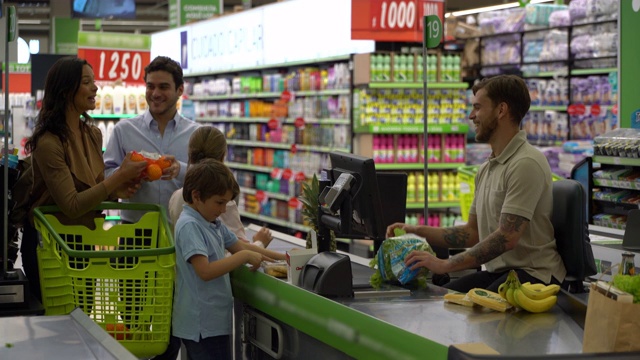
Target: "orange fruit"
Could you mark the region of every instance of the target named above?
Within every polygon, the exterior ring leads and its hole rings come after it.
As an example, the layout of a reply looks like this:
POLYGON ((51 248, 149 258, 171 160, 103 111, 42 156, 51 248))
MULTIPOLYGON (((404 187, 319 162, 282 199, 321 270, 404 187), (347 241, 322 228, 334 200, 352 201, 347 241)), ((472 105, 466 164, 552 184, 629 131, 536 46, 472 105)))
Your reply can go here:
POLYGON ((131 160, 134 161, 138 162, 140 161, 144 161, 145 159, 143 155, 134 151, 133 151, 131 156, 131 160))
POLYGON ((120 323, 116 324, 114 324, 110 323, 106 324, 105 329, 108 333, 118 341, 122 340, 129 339, 131 338, 130 334, 127 333, 128 329, 124 324, 120 323))
POLYGON ((151 181, 157 180, 161 178, 163 173, 162 170, 159 165, 155 164, 150 164, 152 165, 147 166, 146 173, 147 171, 147 178, 151 181))
POLYGON ((156 159, 156 164, 160 166, 160 168, 164 170, 166 168, 170 167, 172 162, 163 156, 161 156, 157 161, 156 159))

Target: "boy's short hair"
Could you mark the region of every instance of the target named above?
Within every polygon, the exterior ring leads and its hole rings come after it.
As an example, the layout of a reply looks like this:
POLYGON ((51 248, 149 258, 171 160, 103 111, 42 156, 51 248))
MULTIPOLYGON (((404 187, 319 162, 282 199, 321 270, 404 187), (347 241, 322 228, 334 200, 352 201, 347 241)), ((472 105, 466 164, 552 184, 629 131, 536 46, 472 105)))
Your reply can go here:
POLYGON ((236 198, 240 191, 239 186, 234 176, 227 166, 221 162, 213 159, 203 159, 197 163, 189 166, 185 176, 183 191, 183 198, 186 203, 193 204, 193 199, 192 194, 194 190, 200 192, 200 201, 205 201, 215 195, 225 195, 227 191, 232 191, 232 198, 236 198))

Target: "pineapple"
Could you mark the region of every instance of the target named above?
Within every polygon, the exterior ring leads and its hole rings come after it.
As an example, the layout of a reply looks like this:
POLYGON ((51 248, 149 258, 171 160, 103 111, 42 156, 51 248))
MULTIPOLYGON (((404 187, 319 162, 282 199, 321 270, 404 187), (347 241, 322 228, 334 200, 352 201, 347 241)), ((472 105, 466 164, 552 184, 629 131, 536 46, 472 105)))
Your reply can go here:
MULTIPOLYGON (((319 185, 319 181, 315 173, 310 183, 305 181, 302 185, 302 193, 299 198, 303 205, 302 212, 303 217, 307 223, 307 225, 317 232, 318 215, 318 210, 319 206, 318 201, 318 197, 320 193, 319 185)), ((335 235, 332 229, 330 232, 331 237, 330 246, 330 251, 337 251, 335 235)), ((311 248, 311 234, 307 232, 306 241, 306 249, 311 248)))

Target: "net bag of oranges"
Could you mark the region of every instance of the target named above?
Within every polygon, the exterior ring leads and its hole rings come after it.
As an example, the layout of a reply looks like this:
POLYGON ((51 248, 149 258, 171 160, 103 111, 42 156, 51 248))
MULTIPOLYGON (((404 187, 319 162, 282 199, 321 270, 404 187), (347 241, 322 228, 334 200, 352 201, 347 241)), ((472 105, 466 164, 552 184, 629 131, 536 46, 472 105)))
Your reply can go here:
POLYGON ((164 156, 159 154, 142 151, 138 152, 134 151, 133 150, 131 158, 132 161, 147 161, 147 167, 143 173, 142 177, 149 181, 154 181, 162 178, 163 170, 171 166, 171 161, 164 156))

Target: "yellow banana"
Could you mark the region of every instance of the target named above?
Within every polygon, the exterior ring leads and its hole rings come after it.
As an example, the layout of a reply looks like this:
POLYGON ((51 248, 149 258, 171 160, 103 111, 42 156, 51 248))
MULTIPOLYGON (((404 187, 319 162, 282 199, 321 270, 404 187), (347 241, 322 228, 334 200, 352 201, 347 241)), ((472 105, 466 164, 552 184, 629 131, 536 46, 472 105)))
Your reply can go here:
POLYGON ((538 283, 532 284, 529 282, 525 282, 527 283, 523 283, 522 286, 526 286, 526 287, 531 289, 535 291, 539 291, 544 288, 546 287, 546 285, 541 283, 538 283))
POLYGON ((504 299, 506 299, 506 293, 508 286, 507 282, 503 283, 499 286, 498 291, 499 295, 504 299))
POLYGON ((514 290, 513 296, 517 304, 522 308, 527 311, 534 313, 544 312, 549 310, 555 305, 557 300, 557 296, 552 295, 540 300, 535 300, 528 297, 524 294, 520 288, 514 290))
POLYGON ((554 295, 559 291, 560 287, 554 284, 546 286, 542 284, 531 284, 527 285, 523 283, 519 288, 523 294, 530 298, 534 300, 541 300, 553 295, 554 295), (540 287, 538 286, 541 285, 543 286, 538 290, 535 289, 540 287))
POLYGON ((515 306, 513 307, 518 307, 517 304, 514 299, 514 289, 510 287, 510 288, 507 289, 506 294, 506 299, 510 305, 515 306))

